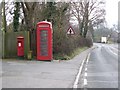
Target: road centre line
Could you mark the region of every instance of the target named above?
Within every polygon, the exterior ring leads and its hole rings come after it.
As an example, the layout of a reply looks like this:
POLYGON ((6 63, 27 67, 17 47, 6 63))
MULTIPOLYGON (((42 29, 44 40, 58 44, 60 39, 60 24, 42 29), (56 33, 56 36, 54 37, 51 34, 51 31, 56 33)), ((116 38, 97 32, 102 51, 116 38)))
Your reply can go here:
MULTIPOLYGON (((86 59, 88 63, 90 56, 90 52, 87 57, 88 58, 83 60, 81 65, 80 66, 79 71, 75 79, 75 81, 73 85, 73 88, 77 88, 78 86, 79 77, 80 77, 82 70, 86 59)), ((85 86, 87 83, 87 78, 85 81, 85 86)))
POLYGON ((87 72, 85 72, 85 77, 87 77, 87 72))
POLYGON ((118 49, 114 47, 111 46, 109 47, 115 50, 118 51, 118 49))
POLYGON ((87 84, 87 64, 86 66, 84 76, 84 86, 88 85, 87 84))
POLYGON ((87 84, 87 79, 85 77, 84 82, 84 86, 88 85, 87 84))
POLYGON ((85 72, 87 72, 87 66, 85 69, 85 72))
POLYGON ((117 48, 111 46, 109 47, 119 53, 120 52, 119 47, 117 48))
POLYGON ((115 55, 117 56, 118 55, 109 48, 111 47, 108 47, 109 51, 115 55))

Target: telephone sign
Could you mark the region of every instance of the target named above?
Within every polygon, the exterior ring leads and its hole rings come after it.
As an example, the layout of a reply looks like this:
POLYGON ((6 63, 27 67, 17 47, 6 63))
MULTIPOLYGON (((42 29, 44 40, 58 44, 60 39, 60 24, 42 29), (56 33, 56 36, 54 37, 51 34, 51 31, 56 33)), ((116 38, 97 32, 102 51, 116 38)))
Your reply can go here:
POLYGON ((43 22, 39 22, 37 25, 37 60, 52 60, 52 24, 51 23, 46 21, 41 21, 43 22))

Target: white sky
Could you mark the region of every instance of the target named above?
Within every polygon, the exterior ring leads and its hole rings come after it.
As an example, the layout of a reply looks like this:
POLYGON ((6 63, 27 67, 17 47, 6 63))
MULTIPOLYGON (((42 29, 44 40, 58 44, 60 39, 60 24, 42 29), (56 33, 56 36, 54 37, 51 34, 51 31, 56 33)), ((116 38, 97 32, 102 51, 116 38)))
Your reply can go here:
POLYGON ((118 24, 118 3, 120 0, 106 0, 106 20, 109 27, 112 27, 114 23, 115 24, 118 24))
MULTIPOLYGON (((106 12, 106 17, 107 25, 110 27, 114 26, 112 25, 114 24, 118 24, 118 3, 120 0, 106 0, 106 8, 105 6, 106 12)), ((2 0, 0 0, 1 3, 2 0)))

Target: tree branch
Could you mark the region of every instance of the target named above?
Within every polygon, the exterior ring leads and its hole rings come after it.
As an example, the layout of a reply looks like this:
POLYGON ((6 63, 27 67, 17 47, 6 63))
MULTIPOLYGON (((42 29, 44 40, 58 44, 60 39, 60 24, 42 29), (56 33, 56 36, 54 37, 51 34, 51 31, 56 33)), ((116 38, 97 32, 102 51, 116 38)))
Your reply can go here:
POLYGON ((37 3, 38 2, 34 2, 31 8, 33 10, 34 10, 37 3))
POLYGON ((27 4, 30 2, 24 2, 25 5, 28 11, 30 10, 30 6, 27 4))

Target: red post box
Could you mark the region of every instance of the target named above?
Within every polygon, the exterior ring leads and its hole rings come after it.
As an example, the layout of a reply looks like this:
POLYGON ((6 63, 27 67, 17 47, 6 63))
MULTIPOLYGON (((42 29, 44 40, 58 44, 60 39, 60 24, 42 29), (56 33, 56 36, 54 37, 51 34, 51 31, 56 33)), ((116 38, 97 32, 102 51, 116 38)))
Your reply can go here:
POLYGON ((46 21, 42 21, 42 22, 37 23, 37 60, 52 60, 52 55, 53 57, 52 52, 52 24, 51 23, 46 21))
POLYGON ((17 56, 24 56, 24 37, 20 36, 18 37, 17 38, 17 56))

